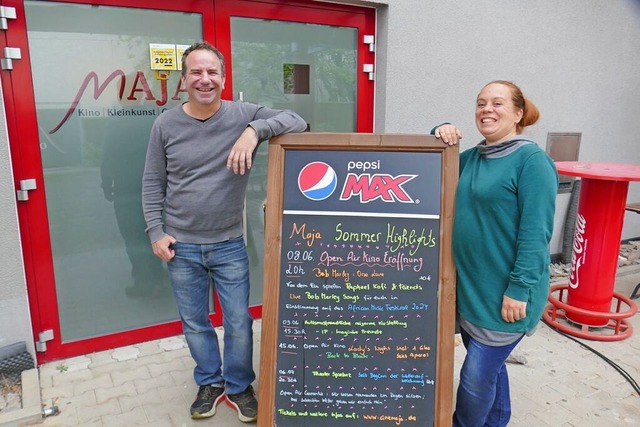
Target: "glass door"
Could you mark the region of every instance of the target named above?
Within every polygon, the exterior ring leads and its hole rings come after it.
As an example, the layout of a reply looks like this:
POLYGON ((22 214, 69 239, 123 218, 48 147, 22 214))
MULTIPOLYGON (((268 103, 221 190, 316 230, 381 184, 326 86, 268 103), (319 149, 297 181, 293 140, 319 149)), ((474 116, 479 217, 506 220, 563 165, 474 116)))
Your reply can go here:
POLYGON ((161 261, 151 253, 141 206, 141 177, 151 125, 160 112, 180 101, 178 72, 164 73, 161 81, 150 68, 149 43, 188 43, 201 35, 201 17, 197 14, 177 14, 172 12, 104 6, 59 4, 41 1, 26 1, 25 6, 44 181, 62 342, 73 341, 175 320, 177 315, 167 274, 161 261), (161 35, 153 30, 159 22, 171 22, 172 35, 161 35))
MULTIPOLYGON (((371 132, 373 127, 373 83, 362 70, 362 63, 373 63, 373 55, 362 41, 363 34, 374 34, 374 9, 298 0, 198 0, 175 2, 168 0, 5 0, 2 5, 15 8, 18 16, 4 33, 4 45, 19 48, 23 56, 10 69, 1 71, 15 181, 35 184, 18 208, 30 306, 39 363, 182 333, 165 266, 152 255, 141 211, 140 182, 150 127, 159 113, 186 100, 187 96, 180 84, 179 59, 183 48, 202 38, 217 46, 227 58, 227 82, 223 98, 235 100, 242 91, 244 100, 300 112, 314 131, 371 132), (174 51, 174 68, 166 66, 174 51)), ((247 243, 252 262, 252 315, 261 317, 263 239, 267 144, 263 144, 253 171, 247 199, 247 243)), ((221 312, 212 306, 213 324, 221 324, 221 312)))
MULTIPOLYGON (((232 87, 231 97, 275 108, 294 110, 307 121, 309 130, 317 132, 371 132, 373 104, 368 96, 373 94, 373 83, 362 70, 363 61, 373 62, 373 55, 363 40, 374 21, 373 10, 347 7, 329 13, 321 7, 317 9, 294 3, 277 6, 272 2, 227 1, 218 3, 215 14, 226 17, 221 21, 229 23, 231 60, 229 61, 231 80, 227 79, 227 88, 232 87)), ((268 142, 259 147, 249 181, 246 204, 246 239, 250 256, 252 289, 250 303, 256 316, 260 316, 263 284, 264 206, 266 197, 267 153, 268 142)))
POLYGON ((29 234, 37 259, 32 260, 33 275, 28 278, 29 287, 36 290, 39 320, 35 334, 49 336, 37 344, 45 351, 38 355, 43 361, 141 341, 152 337, 181 333, 180 324, 165 266, 151 251, 141 207, 141 177, 151 125, 159 113, 186 100, 186 92, 181 88, 179 56, 184 48, 204 36, 203 21, 212 18, 212 5, 208 2, 191 2, 190 10, 158 10, 159 3, 143 0, 134 3, 151 8, 27 0, 23 4, 36 119, 38 158, 21 161, 39 160, 41 170, 33 176, 38 187, 26 205, 35 210, 38 197, 44 195, 44 216, 28 223, 27 227, 46 224, 47 233, 29 234))

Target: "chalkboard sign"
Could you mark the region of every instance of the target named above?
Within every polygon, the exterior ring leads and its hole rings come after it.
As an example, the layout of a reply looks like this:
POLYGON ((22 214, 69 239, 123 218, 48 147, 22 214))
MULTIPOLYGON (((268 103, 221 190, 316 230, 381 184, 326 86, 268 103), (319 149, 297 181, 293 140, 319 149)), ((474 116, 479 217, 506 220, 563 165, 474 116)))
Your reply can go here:
POLYGON ((449 241, 454 190, 457 179, 457 151, 426 135, 303 134, 282 136, 270 142, 265 248, 265 274, 259 403, 260 426, 347 426, 450 425, 451 418, 454 318, 454 277, 449 241))

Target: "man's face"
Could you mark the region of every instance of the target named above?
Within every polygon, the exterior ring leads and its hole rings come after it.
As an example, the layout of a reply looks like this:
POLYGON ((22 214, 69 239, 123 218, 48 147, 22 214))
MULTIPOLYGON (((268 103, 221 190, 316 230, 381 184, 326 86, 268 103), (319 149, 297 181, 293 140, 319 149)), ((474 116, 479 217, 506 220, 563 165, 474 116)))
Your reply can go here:
POLYGON ((225 78, 222 73, 222 69, 220 61, 216 54, 208 50, 195 50, 188 55, 185 62, 186 66, 186 71, 183 77, 184 84, 187 90, 190 102, 205 107, 221 103, 220 102, 222 90, 224 89, 225 78))

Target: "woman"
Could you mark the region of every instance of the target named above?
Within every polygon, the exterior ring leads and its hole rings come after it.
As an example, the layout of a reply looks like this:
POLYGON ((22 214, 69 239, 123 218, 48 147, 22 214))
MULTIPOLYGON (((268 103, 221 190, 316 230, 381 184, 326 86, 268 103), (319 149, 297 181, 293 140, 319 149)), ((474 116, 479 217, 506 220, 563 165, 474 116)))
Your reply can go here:
MULTIPOLYGON (((485 139, 476 146, 463 152, 460 157, 460 177, 457 190, 453 236, 453 250, 457 273, 457 311, 462 339, 467 353, 461 370, 453 426, 506 426, 510 418, 511 410, 508 378, 505 361, 522 337, 533 333, 543 311, 549 288, 549 244, 552 234, 558 179, 554 163, 531 139, 520 136, 524 128, 537 122, 539 113, 534 104, 526 98, 515 84, 505 81, 493 81, 483 88, 477 98, 475 119, 477 128, 485 139)), ((453 125, 443 125, 435 131, 436 136, 453 135, 454 140, 461 135, 453 125)))

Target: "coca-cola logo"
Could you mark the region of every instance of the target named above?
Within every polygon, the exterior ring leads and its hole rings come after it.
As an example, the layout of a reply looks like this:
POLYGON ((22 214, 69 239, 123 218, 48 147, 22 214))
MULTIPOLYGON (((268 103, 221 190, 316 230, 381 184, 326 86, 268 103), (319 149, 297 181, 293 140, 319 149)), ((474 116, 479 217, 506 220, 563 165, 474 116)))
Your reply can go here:
POLYGON ((573 243, 570 274, 569 281, 569 286, 574 289, 578 288, 579 284, 579 272, 580 268, 585 262, 587 245, 588 241, 585 239, 586 221, 583 215, 579 214, 576 219, 576 224, 573 243))

